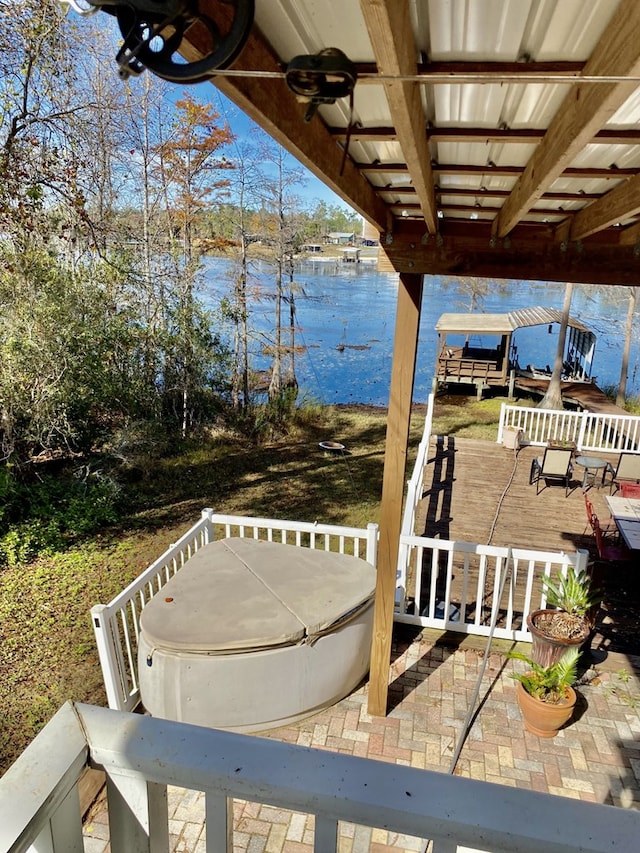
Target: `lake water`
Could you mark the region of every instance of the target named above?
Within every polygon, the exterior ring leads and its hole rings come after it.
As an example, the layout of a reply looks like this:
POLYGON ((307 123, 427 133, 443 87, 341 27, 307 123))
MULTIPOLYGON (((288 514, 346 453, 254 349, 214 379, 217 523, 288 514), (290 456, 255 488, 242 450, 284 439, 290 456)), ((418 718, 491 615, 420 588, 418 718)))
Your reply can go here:
MULTIPOLYGON (((377 272, 374 263, 342 264, 327 262, 312 262, 299 265, 294 278, 299 291, 295 298, 297 320, 296 342, 306 350, 296 356, 296 371, 301 395, 325 403, 360 403, 387 407, 389 390, 398 284, 398 275, 377 272)), ((628 289, 575 285, 570 313, 598 335, 592 373, 600 387, 618 384, 628 300, 628 289)), ((414 402, 426 402, 432 386, 437 343, 435 325, 441 313, 469 311, 470 295, 456 279, 425 276, 414 398, 414 402)), ((564 284, 529 281, 493 283, 480 308, 489 314, 537 305, 563 310, 564 284)), ((266 338, 274 324, 274 273, 270 265, 257 263, 252 266, 250 286, 249 325, 255 331, 251 366, 257 369, 268 369, 271 360, 261 352, 266 338)), ((550 335, 545 327, 517 330, 514 336, 520 364, 553 365, 559 327, 556 323, 550 335)), ((223 295, 228 295, 234 274, 234 262, 212 257, 206 261, 206 281, 203 296, 208 307, 215 308, 223 295)), ((635 332, 629 366, 628 395, 640 393, 639 335, 635 332)), ((230 341, 230 329, 220 328, 230 341)), ((497 341, 493 337, 488 344, 493 347, 497 341)))

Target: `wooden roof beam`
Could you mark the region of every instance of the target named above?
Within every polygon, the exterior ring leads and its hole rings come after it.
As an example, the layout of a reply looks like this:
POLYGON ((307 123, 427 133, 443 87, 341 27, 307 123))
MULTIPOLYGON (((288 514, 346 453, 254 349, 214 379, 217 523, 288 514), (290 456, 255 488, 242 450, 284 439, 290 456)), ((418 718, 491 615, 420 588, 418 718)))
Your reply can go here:
MULTIPOLYGON (((537 148, 498 217, 494 221, 493 234, 502 238, 511 231, 523 215, 593 137, 596 133, 637 88, 637 82, 577 84, 570 91, 551 122, 543 140, 537 148)), ((640 4, 635 0, 622 0, 584 68, 584 76, 637 76, 640 71, 640 41, 637 34, 640 29, 640 4)))
MULTIPOLYGON (((435 175, 457 176, 462 175, 510 176, 519 177, 523 172, 525 168, 520 166, 489 164, 485 165, 459 164, 448 164, 436 163, 432 161, 432 170, 435 175)), ((562 178, 581 179, 620 179, 633 176, 638 173, 638 169, 630 167, 618 168, 612 166, 608 168, 590 167, 568 167, 562 174, 562 178)), ((406 163, 376 161, 372 163, 360 162, 355 164, 360 171, 368 173, 384 172, 395 173, 408 173, 406 163)))
POLYGON ((573 241, 580 240, 632 216, 640 212, 640 174, 620 184, 596 201, 579 211, 574 217, 569 233, 569 240, 573 241))
MULTIPOLYGON (((484 198, 508 198, 511 193, 507 190, 500 189, 465 187, 451 187, 435 185, 436 196, 458 196, 484 198)), ((584 193, 565 191, 550 191, 541 194, 540 199, 560 201, 567 201, 584 202, 590 200, 599 200, 606 197, 601 193, 584 193)), ((394 185, 390 184, 383 186, 375 186, 376 191, 380 194, 396 194, 411 195, 416 193, 415 188, 411 185, 394 185)))
MULTIPOLYGON (((494 142, 513 144, 537 144, 544 138, 546 130, 538 128, 519 128, 443 127, 430 126, 424 130, 429 141, 434 143, 445 142, 471 142, 483 144, 494 142)), ((640 131, 636 128, 608 129, 604 128, 597 131, 590 141, 591 144, 618 145, 640 145, 640 131)), ((351 141, 364 142, 381 142, 397 141, 395 127, 361 127, 355 126, 350 133, 351 141)), ((346 139, 347 131, 346 127, 328 127, 329 133, 338 140, 346 139)))
MULTIPOLYGON (((412 182, 419 199, 428 233, 437 232, 437 212, 429 148, 425 132, 426 120, 421 98, 420 83, 393 80, 383 82, 397 139, 403 152, 412 182)), ((383 75, 404 76, 415 74, 418 60, 409 11, 409 3, 403 0, 361 0, 361 9, 373 47, 378 69, 383 75)))

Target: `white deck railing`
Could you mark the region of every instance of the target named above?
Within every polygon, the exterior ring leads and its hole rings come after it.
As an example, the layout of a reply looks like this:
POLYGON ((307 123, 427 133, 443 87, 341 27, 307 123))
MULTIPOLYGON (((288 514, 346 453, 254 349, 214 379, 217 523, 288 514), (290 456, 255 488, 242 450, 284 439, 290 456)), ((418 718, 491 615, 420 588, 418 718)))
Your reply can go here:
POLYGON ((222 538, 237 537, 263 539, 306 548, 350 554, 359 557, 376 566, 378 525, 370 524, 366 529, 333 525, 217 514, 210 509, 205 509, 201 518, 193 527, 108 604, 99 604, 92 607, 91 614, 109 707, 120 710, 132 711, 140 701, 137 666, 137 648, 140 629, 140 615, 144 607, 183 566, 192 555, 205 545, 222 538))
POLYGON ((541 577, 560 572, 564 575, 570 565, 578 571, 587 570, 588 552, 580 550, 570 554, 538 551, 403 535, 400 546, 405 556, 405 567, 399 579, 400 594, 396 597, 403 603, 394 616, 396 621, 432 628, 488 637, 495 616, 494 636, 515 641, 531 641, 532 637, 526 625, 526 615, 545 606, 547 602, 540 584, 541 577), (407 593, 410 572, 413 576, 410 598, 407 593))
POLYGON ((397 581, 396 585, 395 606, 398 611, 404 612, 405 608, 404 598, 405 594, 405 585, 402 580, 406 573, 409 558, 409 554, 402 537, 414 535, 415 531, 417 509, 423 497, 424 475, 428 457, 433 419, 434 403, 434 394, 429 394, 427 409, 421 440, 418 447, 417 454, 412 475, 407 484, 407 490, 404 510, 401 527, 401 539, 399 547, 396 577, 397 581))
MULTIPOLYGON (((578 571, 586 569, 589 554, 582 550, 571 554, 500 547, 424 537, 415 535, 417 508, 423 496, 424 474, 428 462, 433 416, 434 397, 430 395, 424 428, 411 478, 408 482, 400 539, 396 577, 395 620, 420 626, 469 634, 488 635, 496 615, 495 636, 518 641, 532 641, 526 625, 526 615, 546 605, 540 582, 541 576, 566 571, 570 564, 578 571), (497 598, 506 569, 510 572, 500 602, 497 598)), ((578 413, 549 411, 502 405, 498 440, 506 426, 526 424, 551 438, 567 440, 578 431, 588 432, 578 413)))
POLYGON ((337 853, 339 822, 385 830, 432 842, 432 853, 454 853, 460 847, 507 853, 568 853, 636 850, 640 831, 640 812, 535 792, 389 763, 86 705, 65 704, 0 780, 0 851, 15 853, 26 850, 75 852, 84 850, 77 782, 87 764, 106 771, 111 853, 138 851, 170 853, 167 785, 205 792, 206 850, 210 853, 232 853, 234 847, 233 798, 315 815, 314 853, 337 853))
POLYGON ((554 410, 507 405, 502 403, 497 440, 502 444, 505 429, 523 430, 522 444, 544 446, 549 440, 574 442, 579 452, 640 452, 640 417, 631 415, 598 414, 585 411, 581 412, 562 410, 554 410))

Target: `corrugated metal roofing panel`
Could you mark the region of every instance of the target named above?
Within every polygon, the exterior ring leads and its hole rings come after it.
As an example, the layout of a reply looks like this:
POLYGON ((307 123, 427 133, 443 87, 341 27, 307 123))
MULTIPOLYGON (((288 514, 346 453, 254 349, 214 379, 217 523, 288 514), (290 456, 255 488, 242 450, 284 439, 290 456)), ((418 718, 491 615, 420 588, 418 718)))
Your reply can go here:
MULTIPOLYGON (((505 334, 520 328, 557 323, 562 323, 562 312, 557 310, 538 306, 534 306, 500 314, 462 314, 446 313, 440 316, 435 326, 438 332, 480 332, 500 334, 505 334)), ((576 318, 570 316, 568 325, 586 332, 591 332, 588 328, 576 318)))
POLYGON ((513 330, 509 314, 464 314, 444 313, 438 320, 435 326, 437 332, 456 332, 460 333, 471 332, 483 332, 487 334, 507 334, 513 330))

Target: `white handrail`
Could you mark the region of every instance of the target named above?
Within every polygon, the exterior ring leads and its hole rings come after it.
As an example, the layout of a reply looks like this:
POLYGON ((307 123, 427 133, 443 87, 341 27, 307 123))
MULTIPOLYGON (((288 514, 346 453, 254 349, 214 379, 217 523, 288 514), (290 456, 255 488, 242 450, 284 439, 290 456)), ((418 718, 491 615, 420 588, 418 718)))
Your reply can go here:
POLYGON ((339 822, 389 831, 432 841, 434 853, 466 848, 525 853, 568 853, 636 850, 640 829, 640 811, 622 809, 365 758, 86 705, 66 703, 0 780, 0 852, 13 853, 29 850, 83 850, 82 824, 77 792, 78 781, 87 763, 106 771, 109 819, 113 849, 169 850, 167 785, 205 792, 207 823, 207 849, 230 853, 234 849, 233 798, 315 815, 315 853, 337 853, 339 822))

